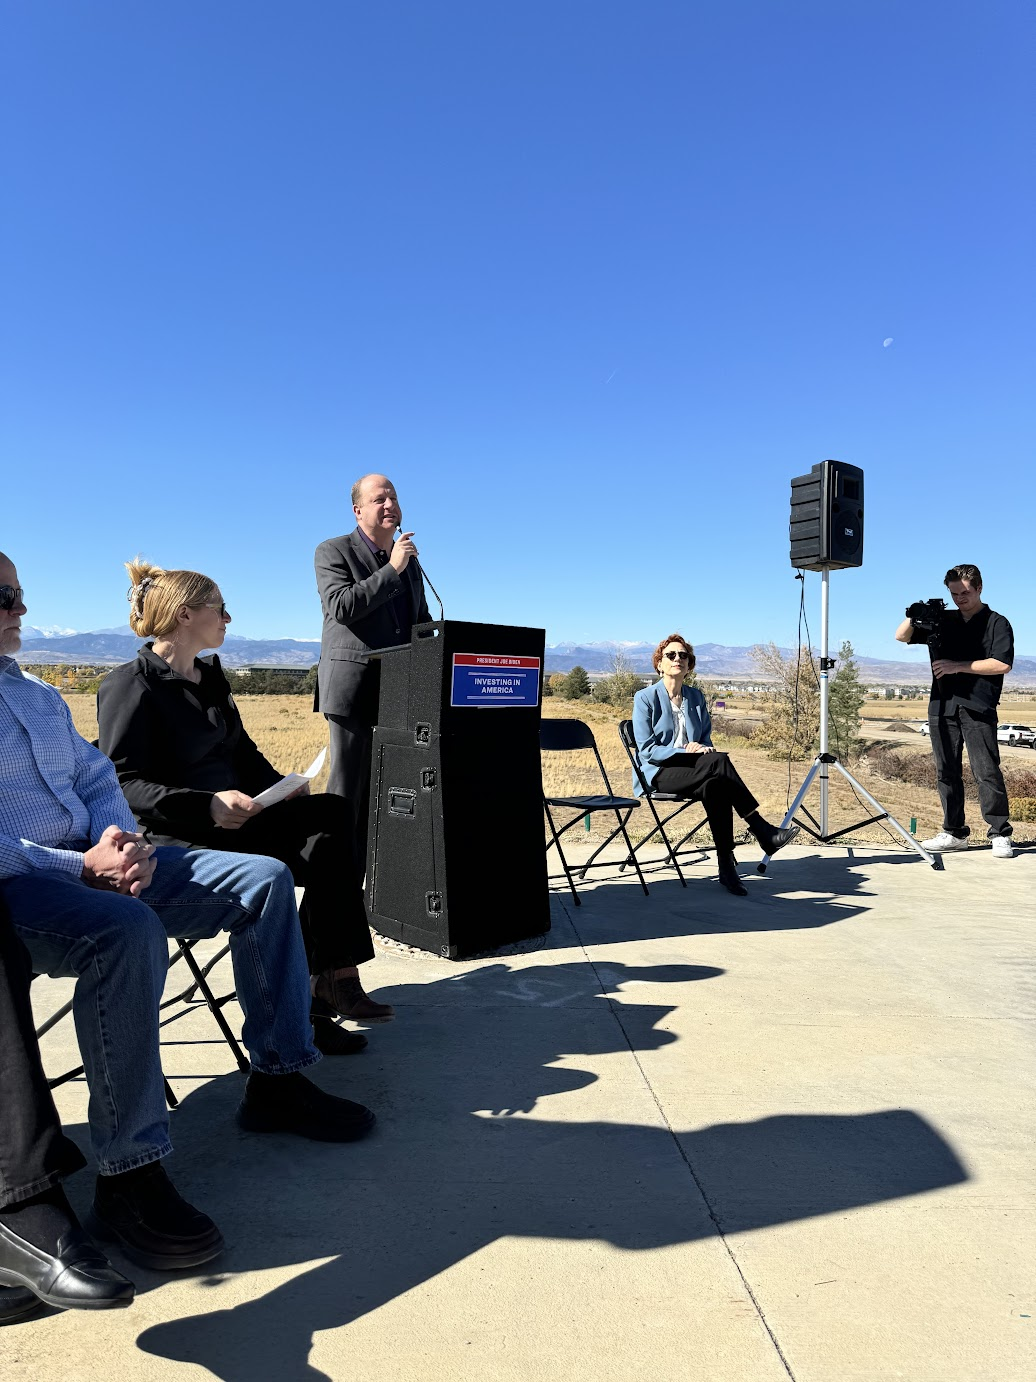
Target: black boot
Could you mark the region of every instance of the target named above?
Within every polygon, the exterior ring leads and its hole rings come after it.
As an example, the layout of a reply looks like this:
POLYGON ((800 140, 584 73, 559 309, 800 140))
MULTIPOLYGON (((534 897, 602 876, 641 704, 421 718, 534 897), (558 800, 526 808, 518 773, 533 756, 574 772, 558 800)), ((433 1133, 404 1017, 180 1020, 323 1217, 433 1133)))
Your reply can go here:
POLYGON ((237 1112, 238 1125, 249 1132, 287 1132, 315 1140, 331 1142, 348 1142, 367 1135, 377 1122, 373 1112, 360 1104, 328 1094, 297 1072, 274 1075, 253 1071, 246 1082, 245 1093, 237 1112))
POLYGON ((171 1270, 198 1266, 218 1256, 225 1246, 220 1231, 209 1217, 186 1202, 178 1193, 158 1161, 124 1173, 97 1177, 95 1197, 89 1223, 95 1235, 105 1241, 117 1243, 131 1260, 154 1270, 171 1270))
POLYGON ((757 814, 747 822, 751 831, 768 857, 772 856, 791 841, 800 833, 801 827, 795 824, 783 829, 774 826, 757 814))
POLYGON ((314 1034, 314 1045, 324 1056, 334 1056, 357 1053, 365 1049, 368 1044, 367 1038, 361 1033, 348 1030, 326 1017, 311 1015, 314 1034))
POLYGON ((736 869, 736 860, 733 853, 719 853, 717 857, 719 868, 718 878, 720 883, 731 893, 738 896, 746 896, 748 891, 742 883, 736 869))

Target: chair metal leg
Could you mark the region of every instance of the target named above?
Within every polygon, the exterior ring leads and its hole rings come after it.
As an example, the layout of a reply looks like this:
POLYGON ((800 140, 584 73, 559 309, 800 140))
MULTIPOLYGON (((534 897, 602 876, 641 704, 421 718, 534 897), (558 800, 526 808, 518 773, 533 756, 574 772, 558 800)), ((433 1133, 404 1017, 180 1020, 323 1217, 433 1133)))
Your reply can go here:
POLYGON ((212 992, 202 971, 191 951, 192 943, 181 940, 177 943, 182 947, 183 958, 194 976, 195 982, 233 1054, 241 1071, 247 1074, 251 1069, 250 1062, 243 1052, 222 1011, 221 1004, 234 996, 233 994, 222 1000, 217 999, 212 992))
POLYGON ((582 905, 577 890, 572 880, 572 876, 561 846, 559 834, 557 830, 548 804, 544 800, 544 808, 550 828, 554 844, 560 859, 573 899, 574 905, 578 907, 582 905))
MULTIPOLYGON (((620 833, 621 825, 616 827, 603 842, 592 853, 589 858, 578 871, 580 879, 585 879, 587 872, 599 855, 615 838, 620 833)), ((626 821, 628 822, 634 808, 627 808, 626 813, 626 821)))
MULTIPOLYGON (((656 827, 635 846, 630 854, 620 867, 620 872, 635 862, 635 856, 657 833, 660 837, 667 852, 668 860, 677 873, 681 886, 686 888, 687 884, 679 864, 676 853, 669 840, 653 799, 648 795, 646 799, 656 822, 656 827)), ((689 806, 689 802, 681 806, 668 817, 665 824, 667 824, 689 806)))
MULTIPOLYGON (((206 979, 210 973, 230 952, 230 947, 228 943, 223 947, 201 967, 201 973, 206 979)), ((182 1000, 187 1003, 192 1002, 199 985, 195 982, 182 994, 182 1000)))
POLYGON ((72 1010, 73 1004, 73 1000, 69 1000, 37 1029, 35 1034, 38 1040, 50 1030, 72 1010))
POLYGON ((701 830, 706 827, 708 823, 707 818, 703 818, 695 827, 679 840, 675 848, 678 851, 695 835, 701 830))
POLYGON ((623 818, 620 810, 616 809, 616 815, 619 822, 619 826, 627 847, 628 853, 634 860, 634 866, 645 896, 649 896, 649 889, 640 866, 639 860, 635 856, 626 826, 631 810, 627 811, 625 820, 623 818))

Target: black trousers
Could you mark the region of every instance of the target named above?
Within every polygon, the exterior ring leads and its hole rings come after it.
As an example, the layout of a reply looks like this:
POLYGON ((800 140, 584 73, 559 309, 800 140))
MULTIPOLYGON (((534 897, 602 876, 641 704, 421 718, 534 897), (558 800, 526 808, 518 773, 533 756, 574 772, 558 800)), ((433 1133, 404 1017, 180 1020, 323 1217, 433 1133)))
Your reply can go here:
POLYGON ((758 808, 758 803, 724 752, 713 751, 708 753, 680 754, 661 767, 653 783, 654 790, 702 801, 713 838, 718 853, 730 853, 734 848, 733 810, 743 818, 758 808))
POLYGON ((980 712, 961 707, 948 714, 939 715, 937 705, 929 705, 930 738, 937 771, 938 788, 943 810, 943 829, 959 838, 967 838, 971 829, 965 825, 965 797, 962 766, 963 747, 967 748, 969 763, 978 786, 981 813, 987 824, 989 837, 1012 834, 1007 793, 1001 768, 999 749, 996 737, 997 722, 996 711, 980 712))
POLYGON ((352 809, 354 822, 353 839, 354 858, 361 880, 366 871, 373 723, 353 716, 329 715, 325 716, 328 721, 331 759, 327 791, 347 800, 352 809))
POLYGON ((324 713, 328 722, 331 760, 329 770, 328 791, 345 798, 353 805, 355 854, 360 879, 365 876, 367 861, 367 845, 373 728, 378 722, 381 674, 380 662, 376 660, 366 666, 348 714, 324 713))
POLYGON ((41 1063, 29 995, 32 972, 28 952, 11 925, 6 911, 0 903, 0 1208, 17 1203, 52 1187, 87 1163, 78 1148, 63 1133, 41 1063))
POLYGON ((235 852, 258 854, 278 859, 289 867, 296 885, 305 889, 300 911, 300 921, 311 973, 360 964, 375 956, 354 849, 353 811, 349 802, 331 793, 297 797, 268 807, 237 830, 211 829, 191 841, 175 841, 235 852))

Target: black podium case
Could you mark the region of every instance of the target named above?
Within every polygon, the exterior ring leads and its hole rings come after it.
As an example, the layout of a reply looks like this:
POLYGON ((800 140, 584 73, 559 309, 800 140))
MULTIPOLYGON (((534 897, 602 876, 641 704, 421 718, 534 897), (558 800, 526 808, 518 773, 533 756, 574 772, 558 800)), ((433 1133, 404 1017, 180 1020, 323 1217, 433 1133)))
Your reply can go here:
POLYGON ((367 900, 371 923, 379 933, 447 958, 462 958, 550 930, 543 820, 539 730, 545 634, 543 630, 457 621, 439 621, 414 627, 410 646, 382 651, 379 717, 373 736, 367 870, 367 900))

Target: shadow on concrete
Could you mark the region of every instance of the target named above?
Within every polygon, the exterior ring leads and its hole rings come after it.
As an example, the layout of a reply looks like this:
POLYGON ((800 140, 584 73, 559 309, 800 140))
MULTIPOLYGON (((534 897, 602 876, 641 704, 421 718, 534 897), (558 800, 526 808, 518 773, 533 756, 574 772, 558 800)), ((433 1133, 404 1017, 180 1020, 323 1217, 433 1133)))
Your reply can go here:
MULTIPOLYGON (((663 875, 647 873, 650 895, 645 897, 631 874, 608 876, 580 892, 582 906, 576 910, 567 894, 554 893, 555 905, 561 905, 581 944, 612 944, 630 940, 663 939, 700 934, 743 933, 816 928, 843 922, 867 912, 873 892, 867 870, 876 866, 914 865, 930 873, 922 859, 909 853, 861 853, 858 847, 829 854, 777 857, 763 876, 757 873, 758 852, 739 860, 739 873, 748 891, 747 897, 733 897, 716 881, 714 855, 706 877, 699 870, 689 875, 685 889, 668 869, 663 875)), ((559 927, 545 937, 528 943, 529 948, 564 949, 571 943, 559 927)))
MULTIPOLYGON (((174 1139, 182 1151, 172 1169, 181 1191, 217 1215, 229 1244, 215 1274, 199 1279, 217 1295, 229 1275, 297 1267, 332 1257, 246 1302, 150 1327, 136 1341, 143 1352, 200 1366, 228 1382, 325 1377, 307 1361, 315 1332, 340 1328, 438 1276, 503 1237, 598 1241, 636 1252, 850 1209, 959 1183, 967 1175, 949 1145, 919 1116, 903 1109, 859 1115, 794 1115, 673 1132, 661 1125, 647 1089, 618 1086, 570 1063, 576 1058, 656 1049, 677 1039, 657 1027, 672 1007, 621 1002, 622 1025, 586 963, 512 970, 496 963, 427 984, 399 984, 390 994, 401 1016, 362 1057, 324 1062, 317 1075, 325 1088, 374 1105, 380 1128, 361 1144, 340 1147, 243 1134, 231 1122, 241 1077, 222 1076, 187 1097, 173 1118, 174 1139), (584 1122, 568 1121, 572 1105, 558 1104, 559 1119, 525 1117, 546 1100, 578 1090, 584 1122), (650 1126, 608 1121, 617 1087, 624 1111, 639 1100, 650 1126)), ((608 990, 620 993, 638 981, 687 983, 723 972, 694 966, 635 967, 610 964, 604 973, 608 990)), ((479 1312, 476 1328, 494 1313, 492 1282, 473 1294, 469 1279, 464 1301, 479 1312)), ((161 1276, 132 1268, 139 1289, 158 1288, 161 1276)), ((357 1376, 377 1369, 377 1359, 356 1358, 357 1376)))

